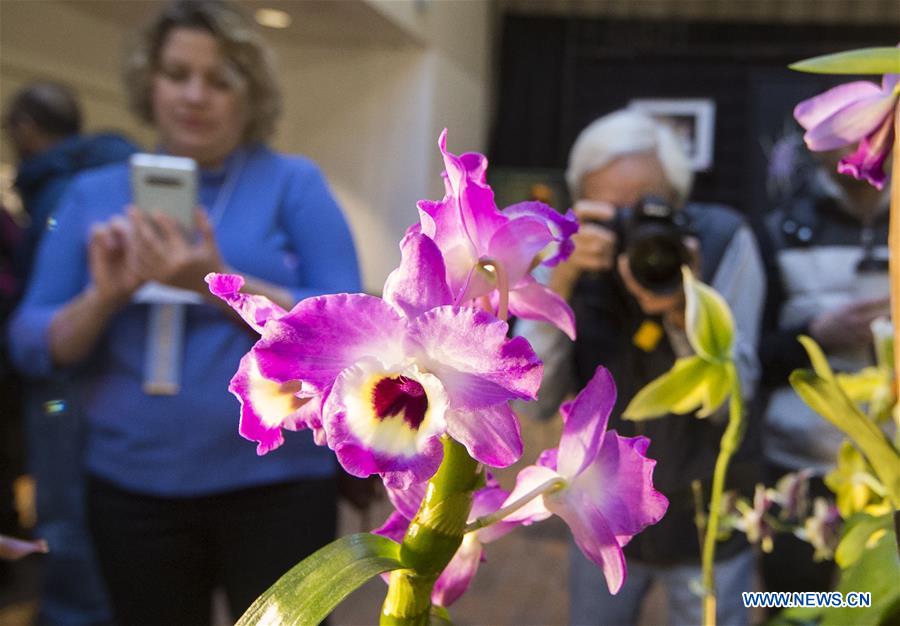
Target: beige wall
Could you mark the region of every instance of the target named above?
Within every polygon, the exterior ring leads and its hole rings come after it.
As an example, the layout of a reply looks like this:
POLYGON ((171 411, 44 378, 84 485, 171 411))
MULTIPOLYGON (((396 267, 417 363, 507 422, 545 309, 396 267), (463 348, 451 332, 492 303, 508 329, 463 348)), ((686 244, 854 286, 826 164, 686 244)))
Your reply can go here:
MULTIPOLYGON (((311 46, 282 36, 272 37, 279 55, 286 101, 285 111, 274 146, 280 150, 306 154, 320 164, 350 219, 362 262, 365 287, 376 292, 399 259, 397 244, 407 226, 417 219, 415 202, 424 197, 439 198, 442 192, 437 136, 443 127, 450 128, 450 147, 456 152, 486 149, 491 3, 479 0, 435 0, 423 3, 389 0, 390 11, 366 2, 396 26, 385 33, 407 33, 388 43, 357 45, 336 33, 311 46)), ((23 83, 41 77, 67 81, 81 91, 89 129, 119 128, 151 147, 153 133, 136 123, 127 112, 119 81, 119 56, 130 27, 119 13, 108 16, 80 1, 0 0, 0 96, 4 99, 23 83)), ((128 2, 136 14, 151 12, 156 3, 128 2)), ((12 158, 5 142, 0 155, 5 163, 12 158)))

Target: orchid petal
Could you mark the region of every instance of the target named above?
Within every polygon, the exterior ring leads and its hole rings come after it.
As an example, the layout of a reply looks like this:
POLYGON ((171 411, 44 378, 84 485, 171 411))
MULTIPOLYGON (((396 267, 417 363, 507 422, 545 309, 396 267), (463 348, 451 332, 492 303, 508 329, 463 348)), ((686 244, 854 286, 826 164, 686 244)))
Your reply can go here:
POLYGON ((891 115, 896 104, 897 98, 894 94, 888 94, 863 99, 852 103, 836 112, 805 133, 804 139, 809 149, 815 151, 831 150, 856 142, 872 132, 882 124, 884 118, 891 115))
POLYGON ((576 492, 565 494, 565 498, 548 498, 548 505, 551 511, 561 517, 569 527, 578 546, 586 557, 602 568, 610 594, 617 594, 624 583, 626 575, 626 565, 623 551, 603 515, 589 499, 576 492))
POLYGON ((579 225, 575 211, 570 208, 564 215, 542 202, 530 201, 515 204, 505 208, 502 213, 512 219, 523 216, 535 216, 545 220, 556 242, 556 246, 550 254, 546 254, 541 264, 549 266, 554 266, 568 258, 574 249, 574 243, 570 238, 578 231, 579 225))
POLYGON ((389 304, 376 297, 360 294, 340 294, 310 298, 301 302, 283 317, 269 320, 255 349, 261 372, 265 377, 278 382, 301 380, 318 392, 328 388, 340 373, 364 357, 376 355, 386 362, 401 362, 404 356, 400 346, 406 322, 389 304))
POLYGON ((574 400, 563 404, 560 409, 564 423, 558 454, 559 464, 557 471, 567 479, 572 479, 594 461, 603 443, 609 415, 616 402, 616 386, 611 374, 606 368, 600 366, 596 370, 592 378, 574 400))
POLYGON ((644 437, 625 438, 620 436, 614 431, 609 431, 606 436, 592 464, 583 471, 573 482, 571 490, 583 492, 597 509, 602 513, 609 528, 615 535, 620 545, 624 545, 635 535, 648 526, 656 523, 665 515, 669 501, 653 487, 652 476, 656 461, 645 456, 650 441, 644 437))
POLYGON ((257 455, 263 455, 281 446, 284 440, 280 429, 285 428, 294 430, 315 425, 306 422, 310 414, 301 412, 304 403, 309 401, 297 397, 296 393, 300 390, 300 381, 292 381, 281 383, 267 379, 260 373, 255 351, 251 350, 241 360, 237 372, 230 382, 229 389, 238 399, 241 405, 239 433, 246 439, 258 442, 257 455))
POLYGON ((380 527, 371 531, 374 534, 386 537, 398 543, 402 542, 411 521, 400 513, 395 510, 380 527))
POLYGON ((439 145, 443 158, 447 175, 447 180, 458 211, 456 216, 463 230, 479 252, 485 251, 490 240, 496 230, 506 222, 507 218, 498 211, 494 202, 494 193, 484 180, 483 170, 479 168, 472 172, 468 171, 467 162, 446 150, 446 129, 439 138, 439 145))
POLYGON ((269 319, 283 316, 287 313, 282 307, 263 296, 239 293, 245 282, 241 275, 209 273, 205 278, 211 293, 224 301, 235 310, 246 323, 259 333, 263 333, 263 328, 269 319))
MULTIPOLYGON (((507 506, 517 501, 552 480, 559 479, 560 475, 553 470, 542 466, 532 465, 522 469, 517 476, 515 487, 505 501, 503 506, 507 506)), ((547 519, 552 514, 545 504, 545 498, 539 495, 520 508, 502 520, 508 522, 517 522, 527 525, 547 519)))
POLYGON ((483 155, 479 153, 470 152, 459 155, 459 160, 466 170, 468 178, 481 185, 486 185, 486 172, 488 164, 487 158, 483 155))
POLYGON ((508 404, 504 403, 489 407, 484 407, 474 411, 454 410, 449 413, 447 420, 447 432, 455 440, 465 446, 471 457, 484 464, 493 467, 506 467, 518 461, 522 457, 523 445, 518 418, 508 404))
MULTIPOLYGON (((476 491, 473 497, 473 502, 468 521, 472 522, 481 517, 492 514, 501 508, 510 494, 498 486, 488 481, 488 486, 476 491)), ((474 531, 480 543, 485 544, 498 540, 520 525, 515 522, 510 522, 503 520, 474 531)))
POLYGON ((404 489, 399 489, 391 487, 386 487, 387 497, 398 512, 409 520, 412 520, 418 512, 426 492, 426 483, 415 483, 404 489))
MULTIPOLYGON (((367 477, 377 473, 381 476, 385 485, 404 489, 413 484, 427 480, 436 473, 442 459, 443 451, 439 438, 433 438, 425 444, 421 454, 410 457, 397 457, 379 453, 356 442, 349 441, 336 444, 334 449, 339 462, 349 474, 359 477, 367 477)), ((337 428, 341 430, 342 424, 338 424, 337 428)))
POLYGON ((530 277, 527 278, 509 292, 509 312, 516 317, 546 322, 555 326, 567 335, 570 339, 575 340, 576 330, 574 313, 566 301, 551 289, 530 277))
MULTIPOLYGON (((502 263, 507 274, 510 285, 514 285, 529 273, 536 256, 548 245, 554 240, 553 235, 545 222, 537 217, 525 216, 508 221, 495 231, 490 241, 487 252, 488 257, 502 263)), ((469 297, 476 297, 482 294, 474 294, 469 297)))
POLYGON ((419 353, 417 357, 427 370, 435 374, 442 382, 450 397, 450 407, 455 410, 474 411, 494 406, 512 399, 534 399, 539 388, 542 371, 542 364, 526 340, 520 337, 507 339, 508 325, 483 311, 470 308, 440 307, 429 311, 410 322, 408 333, 410 349, 419 353))
POLYGON ((384 285, 383 298, 406 317, 412 318, 432 308, 452 303, 449 287, 446 282, 446 273, 443 258, 440 251, 431 239, 421 234, 407 234, 400 243, 402 258, 400 266, 389 275, 384 285))
POLYGON ((882 94, 882 90, 875 84, 869 81, 857 81, 839 85, 823 93, 803 101, 796 105, 793 114, 798 123, 806 130, 814 128, 839 111, 854 103, 867 98, 877 97, 882 94))
POLYGON ((474 533, 468 533, 464 538, 458 550, 438 578, 433 587, 431 598, 433 603, 439 606, 448 607, 465 593, 476 573, 482 557, 483 548, 474 533))
POLYGON ((856 152, 841 159, 837 168, 839 173, 850 175, 859 180, 865 180, 878 189, 883 189, 887 179, 884 169, 884 164, 891 151, 895 137, 895 133, 893 115, 888 115, 880 126, 872 133, 861 141, 856 152))
POLYGON ((558 448, 553 448, 549 449, 546 449, 540 453, 535 464, 539 466, 546 467, 555 471, 557 471, 558 465, 558 448))

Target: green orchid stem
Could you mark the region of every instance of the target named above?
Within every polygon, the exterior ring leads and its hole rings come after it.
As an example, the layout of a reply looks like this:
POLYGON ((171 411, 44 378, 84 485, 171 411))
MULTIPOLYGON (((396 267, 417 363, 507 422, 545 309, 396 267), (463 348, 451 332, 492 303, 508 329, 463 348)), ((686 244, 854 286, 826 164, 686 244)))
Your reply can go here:
POLYGON ((425 496, 416 517, 411 522, 400 548, 400 559, 407 568, 393 571, 380 618, 381 625, 410 626, 428 624, 431 605, 431 593, 436 579, 452 558, 462 542, 474 492, 482 479, 478 463, 470 457, 462 445, 445 436, 443 440, 444 456, 440 468, 428 483, 425 496))
POLYGON ((733 362, 728 362, 727 366, 731 387, 728 424, 721 440, 719 453, 715 464, 709 513, 702 555, 703 586, 705 591, 703 610, 703 626, 716 626, 716 596, 714 576, 714 558, 721 511, 721 504, 727 471, 731 458, 738 447, 743 435, 743 410, 740 383, 736 369, 733 362))
POLYGON ((539 496, 557 491, 565 486, 565 480, 561 478, 555 478, 547 481, 517 500, 489 515, 477 518, 476 520, 468 524, 465 528, 466 533, 475 531, 481 528, 489 526, 502 520, 506 517, 517 511, 539 496))

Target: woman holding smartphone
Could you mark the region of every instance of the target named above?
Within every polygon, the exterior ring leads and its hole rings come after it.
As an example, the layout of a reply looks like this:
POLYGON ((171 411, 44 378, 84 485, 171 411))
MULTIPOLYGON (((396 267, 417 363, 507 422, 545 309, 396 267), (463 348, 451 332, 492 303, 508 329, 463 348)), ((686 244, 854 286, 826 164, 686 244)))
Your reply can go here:
POLYGON ((128 166, 123 164, 97 170, 78 179, 58 210, 54 227, 42 241, 33 281, 11 324, 12 351, 18 366, 33 376, 46 376, 61 368, 75 368, 83 383, 88 432, 85 452, 89 521, 118 622, 125 624, 208 624, 212 589, 224 586, 235 618, 288 568, 334 537, 336 513, 335 464, 329 451, 315 446, 309 432, 295 433, 285 450, 261 458, 236 434, 238 405, 226 388, 254 338, 238 320, 210 297, 203 279, 211 271, 243 274, 248 292, 264 295, 287 309, 300 299, 324 293, 361 290, 351 233, 319 170, 309 160, 277 154, 265 146, 280 111, 280 96, 269 51, 240 10, 222 1, 173 2, 149 25, 126 63, 126 83, 134 111, 157 130, 159 153, 195 159, 199 167, 199 206, 194 216, 195 238, 185 237, 173 216, 132 207, 128 166), (151 324, 153 304, 135 300, 135 293, 149 281, 191 292, 202 303, 184 305, 183 334, 167 335, 151 324), (175 395, 147 395, 148 352, 174 337, 181 342, 181 358, 168 366, 179 387, 175 395))

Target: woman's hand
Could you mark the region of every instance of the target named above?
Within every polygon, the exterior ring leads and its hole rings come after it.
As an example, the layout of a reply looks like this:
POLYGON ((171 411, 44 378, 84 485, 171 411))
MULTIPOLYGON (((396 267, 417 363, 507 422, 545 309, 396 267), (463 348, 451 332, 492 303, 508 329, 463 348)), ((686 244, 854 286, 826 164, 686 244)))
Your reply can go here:
POLYGON ((144 282, 128 263, 129 227, 124 218, 116 215, 109 222, 93 225, 88 245, 89 268, 95 294, 102 305, 116 309, 128 302, 137 288, 144 282))
POLYGON ((212 226, 203 210, 198 207, 194 213, 194 221, 198 238, 192 243, 175 219, 165 214, 149 214, 133 206, 127 209, 132 231, 132 247, 131 262, 135 272, 143 279, 155 281, 175 287, 194 291, 208 296, 207 286, 203 279, 209 272, 223 272, 227 271, 218 248, 212 226))

